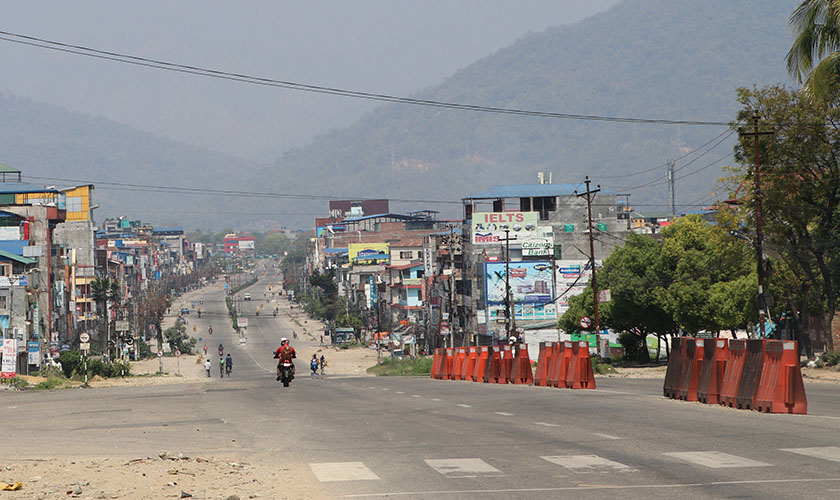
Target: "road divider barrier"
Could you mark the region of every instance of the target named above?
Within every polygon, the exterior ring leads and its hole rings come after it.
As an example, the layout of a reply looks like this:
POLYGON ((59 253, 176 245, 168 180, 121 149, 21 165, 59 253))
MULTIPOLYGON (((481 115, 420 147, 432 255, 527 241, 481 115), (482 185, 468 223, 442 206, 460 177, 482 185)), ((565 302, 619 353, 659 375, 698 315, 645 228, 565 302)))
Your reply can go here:
POLYGON ((478 358, 476 362, 472 378, 474 382, 484 382, 485 372, 487 368, 488 362, 490 355, 489 346, 480 346, 479 349, 478 358))
POLYGON ((807 401, 799 361, 797 342, 759 339, 744 340, 676 338, 672 340, 672 349, 664 384, 664 393, 667 397, 689 401, 698 401, 708 404, 719 404, 733 408, 754 410, 771 413, 807 414, 807 401))
POLYGON ((477 359, 478 351, 477 347, 471 345, 468 350, 462 369, 460 380, 472 380, 472 375, 474 371, 477 359))
POLYGON ((436 379, 441 379, 444 362, 444 349, 440 348, 436 348, 434 353, 432 369, 431 370, 431 378, 436 379))
POLYGON ((453 370, 450 378, 454 380, 463 380, 462 375, 462 369, 466 356, 466 348, 462 347, 457 347, 459 348, 455 348, 455 359, 453 365, 453 370))
POLYGON ((538 363, 537 361, 536 373, 534 376, 534 384, 537 386, 547 386, 547 368, 552 355, 554 342, 540 342, 539 346, 538 363))
POLYGON ((534 378, 527 344, 522 344, 517 346, 513 362, 512 371, 510 377, 510 382, 514 384, 534 384, 534 378))

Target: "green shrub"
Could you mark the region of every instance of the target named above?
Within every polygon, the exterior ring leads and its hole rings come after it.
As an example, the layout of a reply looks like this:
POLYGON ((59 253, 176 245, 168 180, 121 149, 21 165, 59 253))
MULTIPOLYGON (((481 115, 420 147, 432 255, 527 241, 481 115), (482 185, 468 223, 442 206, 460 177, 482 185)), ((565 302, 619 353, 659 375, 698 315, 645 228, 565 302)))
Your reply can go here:
POLYGON ((368 368, 366 372, 381 376, 430 376, 433 361, 433 357, 419 357, 417 358, 406 358, 401 360, 394 358, 386 358, 378 365, 368 368))
POLYGON ((66 378, 70 378, 75 374, 82 374, 83 372, 82 355, 77 351, 62 351, 59 356, 59 361, 61 364, 63 373, 66 378))
POLYGON ((820 358, 817 358, 814 364, 815 368, 822 368, 825 366, 825 362, 820 358))
POLYGON ((592 365, 593 373, 598 374, 603 374, 616 373, 616 370, 610 364, 604 363, 600 363, 596 357, 592 357, 590 358, 592 365))
POLYGON ((49 376, 46 380, 41 382, 37 384, 34 388, 38 390, 49 390, 57 388, 64 387, 66 379, 56 376, 49 376))
POLYGON ((649 362, 650 360, 645 337, 628 332, 621 332, 619 335, 619 342, 624 349, 624 356, 626 359, 634 362, 645 363, 649 362))
POLYGON ((822 358, 821 358, 825 365, 831 367, 840 364, 840 351, 827 351, 823 353, 822 358))

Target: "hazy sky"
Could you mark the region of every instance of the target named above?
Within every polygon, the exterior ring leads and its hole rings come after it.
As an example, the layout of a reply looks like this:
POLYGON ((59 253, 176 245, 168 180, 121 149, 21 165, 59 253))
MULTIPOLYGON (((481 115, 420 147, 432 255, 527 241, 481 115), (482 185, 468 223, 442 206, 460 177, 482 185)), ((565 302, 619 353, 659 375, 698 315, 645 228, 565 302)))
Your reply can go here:
MULTIPOLYGON (((515 41, 527 32, 572 23, 608 8, 619 0, 436 0, 412 2, 401 0, 335 1, 252 1, 248 2, 176 1, 113 2, 103 1, 45 2, 0 1, 3 13, 0 30, 151 58, 276 79, 404 96, 438 83, 458 69, 515 41)), ((94 115, 100 115, 162 136, 251 159, 270 162, 288 148, 303 146, 315 135, 353 122, 376 104, 364 101, 253 86, 141 68, 66 54, 0 41, 0 91, 94 115)))

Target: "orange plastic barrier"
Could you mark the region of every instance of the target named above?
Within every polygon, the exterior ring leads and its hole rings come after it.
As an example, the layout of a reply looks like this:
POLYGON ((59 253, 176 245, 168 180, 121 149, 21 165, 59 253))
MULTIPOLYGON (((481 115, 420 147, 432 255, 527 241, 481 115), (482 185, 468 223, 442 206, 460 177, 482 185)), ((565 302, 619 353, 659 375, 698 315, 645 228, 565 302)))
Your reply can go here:
POLYGON ((478 357, 475 363, 472 378, 473 382, 484 382, 485 374, 490 357, 489 346, 480 346, 479 348, 478 357))
POLYGON ((746 341, 746 351, 742 373, 736 400, 737 407, 740 409, 754 409, 756 396, 758 391, 763 365, 764 367, 764 350, 765 340, 761 339, 751 339, 746 341))
POLYGON ((543 386, 547 385, 547 377, 548 367, 552 355, 554 342, 540 342, 539 347, 539 355, 536 369, 536 373, 534 376, 534 385, 539 386, 543 386))
POLYGON ((502 347, 500 363, 500 370, 498 383, 510 383, 511 381, 514 357, 514 351, 511 345, 504 345, 502 347))
POLYGON ((686 346, 685 357, 683 361, 683 370, 681 376, 677 398, 686 401, 697 401, 697 390, 700 371, 703 359, 704 351, 705 339, 688 338, 686 342, 686 346))
POLYGON ((759 411, 773 413, 807 414, 807 401, 798 356, 798 346, 796 341, 782 341, 768 340, 765 345, 764 354, 764 366, 761 376, 758 392, 755 399, 755 409, 759 411))
POLYGON ((572 346, 572 342, 557 342, 554 346, 551 362, 549 366, 547 385, 551 387, 557 387, 562 388, 566 387, 566 382, 568 374, 568 369, 571 359, 573 351, 572 346))
POLYGON ((511 382, 515 384, 534 384, 534 378, 527 344, 522 344, 517 346, 516 352, 513 362, 513 366, 511 376, 511 382))
POLYGON ((595 381, 589 353, 589 345, 588 341, 579 341, 577 342, 572 342, 572 351, 566 379, 566 388, 577 389, 595 389, 595 381))
POLYGON ((734 339, 729 341, 729 357, 720 394, 720 404, 735 408, 739 390, 739 386, 744 365, 746 349, 746 340, 740 340, 734 339))
POLYGON ((431 378, 436 379, 441 379, 441 372, 443 368, 443 362, 444 356, 442 348, 436 348, 434 353, 433 364, 431 372, 431 378))
POLYGON ((474 346, 470 346, 467 351, 464 361, 462 364, 462 368, 460 376, 460 380, 472 380, 472 374, 474 370, 477 357, 477 348, 474 346))
POLYGON ((679 384, 682 372, 684 354, 685 350, 686 339, 682 337, 674 337, 671 342, 671 348, 665 378, 663 390, 664 396, 670 398, 676 398, 679 388, 679 384))
POLYGON ((462 347, 457 347, 459 348, 455 348, 455 358, 453 364, 453 370, 450 378, 454 380, 464 380, 461 376, 462 371, 462 367, 466 356, 466 348, 462 347))
POLYGON ((719 404, 721 391, 727 364, 729 360, 729 351, 728 344, 726 339, 713 339, 705 342, 703 358, 697 391, 697 397, 698 401, 708 404, 719 404))
POLYGON ((454 363, 454 355, 453 348, 445 348, 445 356, 441 378, 447 380, 452 378, 453 367, 454 363))
POLYGON ((499 383, 501 364, 501 349, 497 346, 489 346, 490 354, 487 360, 487 367, 484 374, 483 383, 499 383))

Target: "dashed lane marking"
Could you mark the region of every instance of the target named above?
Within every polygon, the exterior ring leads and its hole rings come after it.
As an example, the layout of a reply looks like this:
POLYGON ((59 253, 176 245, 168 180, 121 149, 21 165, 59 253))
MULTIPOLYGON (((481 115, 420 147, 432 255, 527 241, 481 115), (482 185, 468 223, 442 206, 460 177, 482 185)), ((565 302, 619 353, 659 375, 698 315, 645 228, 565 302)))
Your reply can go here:
POLYGON ((570 456, 543 456, 541 458, 552 463, 562 466, 578 474, 594 473, 635 472, 636 470, 624 464, 617 462, 595 455, 574 455, 570 456))
POLYGON ((443 400, 439 398, 432 398, 431 401, 440 402, 443 400))
POLYGON ((410 397, 417 398, 422 398, 422 396, 420 395, 415 395, 417 394, 413 395, 410 397))
POLYGON ((599 433, 593 433, 593 436, 600 437, 605 439, 614 440, 619 440, 623 439, 623 438, 616 436, 607 434, 599 433))
POLYGON ((513 414, 505 412, 494 412, 494 414, 504 416, 513 416, 513 414))
POLYGON ((818 447, 798 448, 780 449, 780 450, 811 457, 823 459, 831 461, 840 462, 840 447, 832 446, 828 446, 826 447, 818 447))
POLYGON ((381 479, 361 462, 333 462, 331 463, 310 463, 309 465, 319 482, 353 481, 368 480, 376 480, 381 479))
POLYGON ((471 405, 463 404, 458 404, 457 406, 465 408, 469 408, 473 407, 471 405))
POLYGON ((537 425, 549 427, 558 427, 559 425, 560 424, 555 424, 543 422, 535 422, 535 425, 537 425))
POLYGON ((473 477, 491 475, 502 475, 499 470, 480 459, 476 458, 464 458, 462 459, 428 459, 424 461, 441 474, 447 477, 473 477))
POLYGON ((404 392, 402 391, 396 391, 396 394, 404 394, 404 392))
POLYGON ((721 452, 713 451, 699 451, 695 452, 682 452, 664 453, 664 455, 680 459, 694 464, 716 469, 721 468, 761 467, 773 466, 771 464, 762 462, 721 452))

